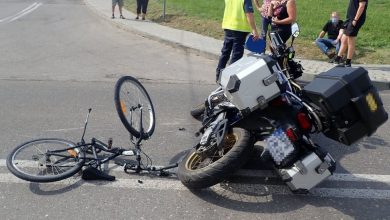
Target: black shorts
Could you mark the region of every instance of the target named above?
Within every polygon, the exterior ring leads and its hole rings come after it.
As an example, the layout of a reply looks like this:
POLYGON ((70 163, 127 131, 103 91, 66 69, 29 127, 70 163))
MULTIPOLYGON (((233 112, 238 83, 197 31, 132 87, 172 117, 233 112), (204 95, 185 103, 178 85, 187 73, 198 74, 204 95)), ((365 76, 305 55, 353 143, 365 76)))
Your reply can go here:
POLYGON ((350 36, 355 37, 357 36, 360 29, 364 23, 357 23, 356 26, 354 26, 352 25, 352 21, 346 21, 344 24, 344 33, 346 36, 350 36))

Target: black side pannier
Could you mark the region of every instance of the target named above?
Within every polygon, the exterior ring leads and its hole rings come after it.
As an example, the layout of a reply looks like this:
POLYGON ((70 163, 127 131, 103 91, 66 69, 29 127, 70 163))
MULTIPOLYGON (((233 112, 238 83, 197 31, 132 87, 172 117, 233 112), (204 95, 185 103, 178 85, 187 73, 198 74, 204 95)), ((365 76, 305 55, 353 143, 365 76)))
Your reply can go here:
POLYGON ((384 123, 389 117, 384 109, 382 101, 376 89, 372 84, 367 71, 363 68, 351 68, 335 67, 326 72, 319 74, 314 80, 304 87, 303 92, 304 97, 308 99, 310 103, 315 105, 321 112, 323 116, 327 119, 327 126, 324 133, 327 137, 347 145, 350 145, 362 137, 372 135, 380 125, 384 123))

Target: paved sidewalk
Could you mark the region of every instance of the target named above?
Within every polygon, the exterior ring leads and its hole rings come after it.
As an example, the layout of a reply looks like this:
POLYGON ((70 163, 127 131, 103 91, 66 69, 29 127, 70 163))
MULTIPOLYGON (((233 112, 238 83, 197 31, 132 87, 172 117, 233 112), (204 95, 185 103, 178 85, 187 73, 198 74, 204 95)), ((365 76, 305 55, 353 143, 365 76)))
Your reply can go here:
MULTIPOLYGON (((108 20, 122 29, 131 31, 146 37, 184 49, 212 59, 216 59, 219 57, 223 42, 215 39, 191 32, 176 29, 161 25, 148 21, 142 21, 134 19, 136 15, 126 10, 123 10, 123 14, 126 19, 111 19, 111 1, 103 0, 84 0, 87 6, 94 11, 100 16, 108 20)), ((355 66, 362 66, 368 70, 371 80, 373 80, 377 88, 381 90, 390 89, 390 65, 376 65, 356 64, 355 66)), ((321 61, 307 60, 298 58, 301 62, 305 70, 302 80, 312 80, 316 74, 326 71, 334 67, 334 65, 321 61)), ((116 16, 120 13, 116 11, 116 16)))

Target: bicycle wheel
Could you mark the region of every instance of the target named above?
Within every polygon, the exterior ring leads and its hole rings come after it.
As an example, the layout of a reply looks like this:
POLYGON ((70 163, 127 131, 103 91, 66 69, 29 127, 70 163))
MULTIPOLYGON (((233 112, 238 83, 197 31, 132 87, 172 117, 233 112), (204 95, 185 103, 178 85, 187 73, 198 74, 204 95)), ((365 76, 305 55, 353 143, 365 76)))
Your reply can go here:
POLYGON ((125 127, 131 134, 137 138, 146 138, 150 137, 153 133, 155 128, 155 114, 153 105, 151 100, 146 90, 138 80, 130 76, 122 76, 117 82, 115 86, 115 95, 114 99, 116 108, 120 119, 125 127), (141 119, 142 121, 142 128, 141 125, 141 119))
POLYGON ((25 143, 15 148, 7 157, 7 166, 11 173, 24 180, 35 182, 49 182, 58 181, 69 177, 80 171, 84 163, 85 153, 78 148, 75 148, 75 144, 69 141, 60 139, 37 139, 25 143))

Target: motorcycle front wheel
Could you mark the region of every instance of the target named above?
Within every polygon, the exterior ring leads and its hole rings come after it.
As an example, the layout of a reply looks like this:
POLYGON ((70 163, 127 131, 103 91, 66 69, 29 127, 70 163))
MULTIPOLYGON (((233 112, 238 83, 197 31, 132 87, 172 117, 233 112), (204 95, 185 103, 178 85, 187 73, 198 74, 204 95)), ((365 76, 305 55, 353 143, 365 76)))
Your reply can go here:
POLYGON ((196 149, 192 149, 184 158, 180 163, 179 166, 177 175, 181 182, 187 187, 191 189, 197 189, 210 187, 224 180, 228 176, 243 166, 251 154, 253 149, 253 141, 251 135, 247 130, 240 128, 233 128, 225 135, 225 139, 222 146, 223 150, 222 156, 217 152, 213 155, 205 156, 198 153, 196 149))

